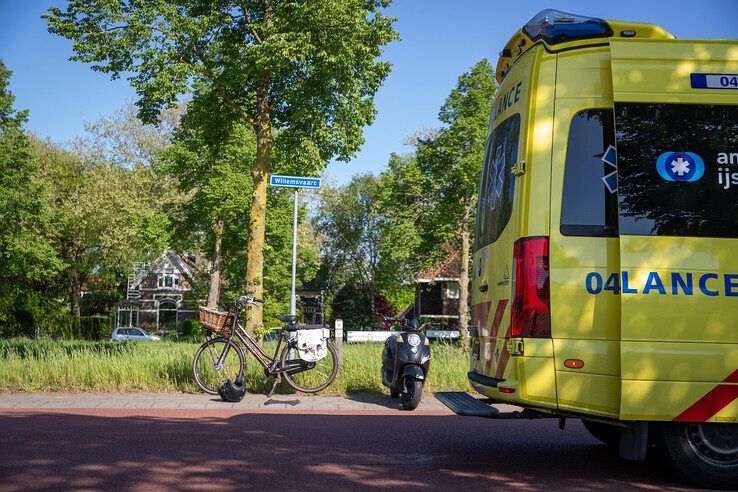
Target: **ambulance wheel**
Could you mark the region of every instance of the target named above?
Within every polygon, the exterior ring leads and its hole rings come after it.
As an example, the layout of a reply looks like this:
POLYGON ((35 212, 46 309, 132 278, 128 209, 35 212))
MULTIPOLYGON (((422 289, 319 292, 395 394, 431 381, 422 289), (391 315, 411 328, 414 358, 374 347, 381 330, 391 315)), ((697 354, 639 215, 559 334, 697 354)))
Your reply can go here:
POLYGON ((583 425, 594 438, 607 445, 613 447, 619 446, 620 433, 620 429, 616 426, 594 421, 582 420, 583 425))
POLYGON ((669 423, 661 426, 658 435, 658 447, 665 462, 677 474, 687 481, 699 486, 717 488, 733 488, 738 482, 738 424, 712 423, 669 423))

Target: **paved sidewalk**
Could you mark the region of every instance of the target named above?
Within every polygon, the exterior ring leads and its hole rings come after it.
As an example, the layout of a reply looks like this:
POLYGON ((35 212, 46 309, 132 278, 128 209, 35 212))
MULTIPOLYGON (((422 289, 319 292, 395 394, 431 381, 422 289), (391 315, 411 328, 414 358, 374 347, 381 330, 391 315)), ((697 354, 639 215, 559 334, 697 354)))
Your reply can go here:
MULTIPOLYGON (((221 401, 219 397, 202 394, 168 393, 81 393, 77 394, 61 393, 0 393, 0 412, 4 409, 19 409, 62 408, 73 409, 106 408, 126 409, 139 408, 188 409, 220 409, 267 412, 272 411, 295 411, 300 412, 311 411, 315 412, 324 411, 386 411, 400 408, 399 402, 385 395, 317 396, 297 394, 291 395, 276 395, 269 399, 263 394, 247 394, 241 403, 228 403, 221 401)), ((418 410, 434 412, 450 412, 431 394, 424 395, 418 410)))

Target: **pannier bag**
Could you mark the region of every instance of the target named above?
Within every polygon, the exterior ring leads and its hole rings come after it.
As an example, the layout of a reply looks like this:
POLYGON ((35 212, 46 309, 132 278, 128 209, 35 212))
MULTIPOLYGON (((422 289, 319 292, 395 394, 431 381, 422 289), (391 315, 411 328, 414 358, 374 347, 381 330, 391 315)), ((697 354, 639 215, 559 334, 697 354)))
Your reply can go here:
POLYGON ((302 360, 309 362, 316 362, 326 356, 328 351, 325 333, 327 331, 321 327, 313 329, 302 329, 297 331, 297 346, 299 355, 302 360))

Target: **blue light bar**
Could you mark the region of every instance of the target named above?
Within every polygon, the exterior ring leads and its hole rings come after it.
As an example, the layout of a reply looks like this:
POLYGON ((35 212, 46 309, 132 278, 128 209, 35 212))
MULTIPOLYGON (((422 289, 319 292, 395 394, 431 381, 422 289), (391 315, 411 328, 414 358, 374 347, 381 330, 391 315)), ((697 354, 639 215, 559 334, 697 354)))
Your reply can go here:
POLYGON ((555 10, 549 9, 540 12, 529 21, 523 28, 523 32, 534 41, 541 39, 550 45, 576 40, 592 38, 609 37, 613 35, 611 27, 602 19, 571 14, 555 10))

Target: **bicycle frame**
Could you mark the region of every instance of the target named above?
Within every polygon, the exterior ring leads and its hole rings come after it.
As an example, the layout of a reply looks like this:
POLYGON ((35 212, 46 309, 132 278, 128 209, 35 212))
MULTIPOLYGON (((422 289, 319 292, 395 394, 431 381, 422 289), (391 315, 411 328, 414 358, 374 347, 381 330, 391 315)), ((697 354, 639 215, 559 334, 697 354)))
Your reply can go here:
POLYGON ((286 372, 287 368, 277 368, 279 351, 282 345, 283 340, 287 338, 284 334, 284 330, 280 331, 273 357, 271 356, 262 349, 259 345, 243 328, 239 323, 240 313, 236 313, 233 318, 230 335, 226 338, 227 342, 217 361, 218 365, 222 364, 227 354, 231 342, 236 338, 245 346, 249 353, 255 357, 268 373, 270 375, 275 375, 282 372, 286 372))

